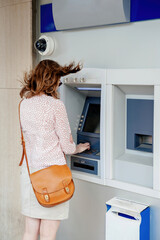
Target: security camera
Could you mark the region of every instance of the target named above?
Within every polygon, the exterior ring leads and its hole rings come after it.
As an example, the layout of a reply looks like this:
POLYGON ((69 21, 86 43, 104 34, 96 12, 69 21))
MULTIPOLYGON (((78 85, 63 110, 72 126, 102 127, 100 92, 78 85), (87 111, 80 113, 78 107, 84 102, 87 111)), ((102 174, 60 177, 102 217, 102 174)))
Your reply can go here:
POLYGON ((50 37, 43 35, 34 43, 34 45, 35 49, 40 53, 38 54, 45 55, 51 55, 52 53, 55 49, 55 44, 54 40, 50 37))

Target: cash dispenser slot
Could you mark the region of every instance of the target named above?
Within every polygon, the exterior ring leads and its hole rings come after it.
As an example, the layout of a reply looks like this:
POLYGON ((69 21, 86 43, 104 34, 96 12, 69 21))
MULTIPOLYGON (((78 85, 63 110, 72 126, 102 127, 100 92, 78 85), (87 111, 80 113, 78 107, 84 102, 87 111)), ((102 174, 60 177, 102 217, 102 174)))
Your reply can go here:
POLYGON ((135 147, 137 150, 148 151, 152 151, 152 137, 151 135, 135 134, 135 147))
POLYGON ((74 170, 75 170, 88 173, 97 175, 98 173, 98 162, 96 161, 91 160, 83 158, 83 159, 78 158, 74 156, 72 156, 71 159, 71 169, 74 170))

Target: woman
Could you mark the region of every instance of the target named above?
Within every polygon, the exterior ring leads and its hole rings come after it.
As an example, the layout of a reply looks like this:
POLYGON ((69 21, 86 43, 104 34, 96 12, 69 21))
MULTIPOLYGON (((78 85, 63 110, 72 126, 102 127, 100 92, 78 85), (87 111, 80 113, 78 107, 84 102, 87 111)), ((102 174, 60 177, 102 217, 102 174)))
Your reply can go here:
MULTIPOLYGON (((20 92, 20 96, 25 99, 21 102, 20 109, 20 116, 23 133, 25 141, 26 149, 30 171, 31 173, 38 170, 54 165, 62 165, 66 163, 64 154, 74 154, 82 152, 90 148, 89 143, 79 144, 76 146, 73 141, 65 107, 62 101, 58 99, 58 95, 57 88, 61 85, 60 78, 71 73, 75 73, 81 70, 79 63, 76 67, 73 62, 67 66, 60 66, 57 62, 50 60, 42 60, 29 74, 25 73, 23 87, 20 92)), ((39 204, 34 194, 30 181, 27 169, 26 162, 24 161, 21 168, 21 201, 22 199, 21 211, 25 218, 25 232, 22 240, 37 240, 40 233, 40 240, 55 240, 56 234, 61 220, 68 218, 69 207, 69 203, 68 201, 50 208, 45 208, 39 204)))

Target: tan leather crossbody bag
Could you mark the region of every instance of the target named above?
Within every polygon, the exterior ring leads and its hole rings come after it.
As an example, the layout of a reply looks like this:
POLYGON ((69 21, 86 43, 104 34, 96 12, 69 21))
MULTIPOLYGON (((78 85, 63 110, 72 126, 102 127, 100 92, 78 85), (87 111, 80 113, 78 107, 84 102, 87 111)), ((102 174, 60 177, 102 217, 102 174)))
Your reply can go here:
POLYGON ((33 189, 36 197, 39 203, 40 204, 44 207, 51 207, 57 205, 66 201, 70 199, 73 195, 75 188, 71 172, 67 164, 63 165, 54 165, 32 173, 30 175, 30 173, 26 151, 24 138, 20 119, 20 105, 22 101, 22 99, 19 104, 19 117, 21 132, 21 137, 23 149, 22 157, 20 162, 19 165, 20 166, 22 165, 24 157, 25 156, 28 172, 33 189))

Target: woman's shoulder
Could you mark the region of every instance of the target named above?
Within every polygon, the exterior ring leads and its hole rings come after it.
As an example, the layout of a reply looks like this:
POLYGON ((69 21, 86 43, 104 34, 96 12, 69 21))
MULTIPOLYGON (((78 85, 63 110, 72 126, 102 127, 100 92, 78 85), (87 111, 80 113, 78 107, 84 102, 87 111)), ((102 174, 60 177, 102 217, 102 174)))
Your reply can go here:
POLYGON ((56 104, 61 106, 62 104, 64 107, 64 104, 62 100, 60 99, 54 99, 54 101, 56 104))
POLYGON ((62 100, 60 99, 55 98, 51 96, 45 95, 47 94, 43 94, 39 96, 39 95, 34 96, 30 98, 24 98, 21 103, 23 106, 23 104, 26 105, 30 105, 30 103, 33 107, 35 101, 35 103, 39 103, 40 105, 42 104, 43 106, 43 103, 49 107, 49 106, 57 109, 62 109, 60 108, 64 109, 65 107, 65 106, 62 100))
POLYGON ((62 100, 61 99, 57 99, 53 98, 53 102, 54 108, 59 111, 66 109, 65 108, 65 106, 62 100))

